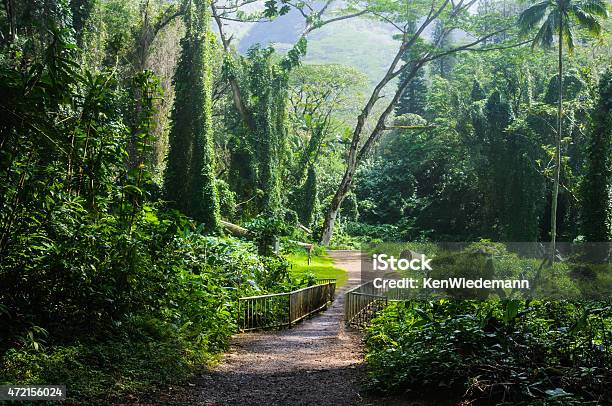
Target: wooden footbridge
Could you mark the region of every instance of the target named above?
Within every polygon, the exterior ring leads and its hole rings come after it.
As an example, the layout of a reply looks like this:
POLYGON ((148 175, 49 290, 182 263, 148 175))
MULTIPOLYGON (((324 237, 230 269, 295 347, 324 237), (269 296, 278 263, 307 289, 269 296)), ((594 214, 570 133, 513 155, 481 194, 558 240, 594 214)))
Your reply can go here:
POLYGON ((325 308, 335 299, 336 279, 326 278, 328 279, 316 279, 318 284, 289 292, 240 298, 238 302, 238 324, 240 331, 288 327, 325 308))

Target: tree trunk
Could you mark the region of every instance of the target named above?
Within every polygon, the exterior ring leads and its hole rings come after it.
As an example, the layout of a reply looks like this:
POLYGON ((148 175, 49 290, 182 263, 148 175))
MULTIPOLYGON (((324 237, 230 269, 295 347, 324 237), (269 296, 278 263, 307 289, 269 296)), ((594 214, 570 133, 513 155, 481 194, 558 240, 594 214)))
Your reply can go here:
MULTIPOLYGON (((385 123, 386 119, 392 111, 397 102, 405 91, 409 83, 413 80, 417 73, 423 66, 425 58, 415 62, 410 72, 406 77, 404 83, 399 87, 394 96, 379 118, 375 127, 363 146, 358 150, 362 130, 365 123, 365 119, 373 106, 367 106, 358 118, 358 123, 355 130, 347 161, 347 167, 342 181, 335 194, 325 218, 321 241, 321 245, 327 246, 331 239, 336 218, 342 203, 349 191, 359 162, 370 150, 380 135, 385 129, 385 123)), ((392 76, 389 72, 379 84, 386 84, 392 76)), ((397 55, 401 57, 406 48, 400 46, 400 50, 397 55)), ((375 92, 370 100, 374 102, 378 97, 378 93, 375 92)), ((392 65, 394 70, 397 60, 397 56, 392 65)))
POLYGON ((559 28, 558 65, 558 84, 559 88, 558 109, 557 131, 555 157, 555 173, 553 183, 553 190, 551 208, 551 232, 550 255, 551 263, 554 263, 556 254, 557 220, 557 213, 561 163, 561 151, 562 129, 562 122, 563 84, 563 64, 562 60, 563 52, 562 42, 563 38, 563 16, 561 16, 559 28))
POLYGON ((351 186, 358 161, 358 149, 361 136, 365 123, 375 104, 379 100, 382 89, 398 74, 395 70, 403 55, 407 47, 415 41, 416 34, 410 42, 404 41, 398 50, 393 61, 387 71, 385 75, 376 86, 357 120, 357 124, 354 130, 352 140, 347 159, 345 174, 332 200, 331 205, 326 214, 321 239, 321 245, 327 246, 331 239, 336 218, 342 203, 351 186))
POLYGON ((17 26, 16 21, 16 9, 15 0, 4 0, 4 5, 9 27, 8 37, 7 40, 8 44, 14 44, 16 37, 17 26))
POLYGON ((325 217, 324 226, 321 238, 321 245, 325 246, 329 245, 333 232, 336 219, 342 203, 349 191, 353 178, 357 164, 357 144, 351 145, 351 149, 349 153, 349 161, 343 179, 334 196, 325 217))
MULTIPOLYGON (((379 119, 375 128, 366 141, 362 149, 358 150, 360 140, 365 123, 375 104, 383 96, 380 96, 382 90, 389 82, 400 74, 406 66, 396 70, 397 65, 408 48, 414 45, 417 40, 428 26, 443 12, 450 0, 445 0, 435 11, 433 4, 429 14, 421 24, 418 30, 408 38, 408 34, 404 34, 403 41, 385 75, 376 86, 358 118, 347 160, 347 167, 342 181, 335 194, 325 218, 321 241, 321 245, 328 245, 332 237, 334 224, 341 205, 351 186, 358 162, 370 149, 377 140, 379 135, 385 128, 385 120, 395 104, 404 91, 407 85, 425 62, 433 60, 448 54, 481 42, 492 35, 488 35, 473 43, 439 55, 435 58, 429 58, 429 54, 414 62, 417 68, 412 70, 401 89, 397 90, 393 99, 379 119)), ((452 9, 451 15, 461 10, 462 6, 452 9)))

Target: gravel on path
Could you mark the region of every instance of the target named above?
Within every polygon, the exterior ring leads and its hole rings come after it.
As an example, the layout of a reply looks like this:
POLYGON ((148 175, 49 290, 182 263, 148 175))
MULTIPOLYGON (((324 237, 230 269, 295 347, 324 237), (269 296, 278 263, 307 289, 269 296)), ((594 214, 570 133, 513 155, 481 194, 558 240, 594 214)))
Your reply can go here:
POLYGON ((336 292, 336 299, 328 309, 289 329, 263 332, 238 334, 233 337, 230 348, 217 367, 193 380, 189 387, 176 389, 159 397, 155 403, 170 405, 343 405, 398 404, 397 400, 367 399, 361 394, 360 383, 364 379, 363 350, 361 339, 357 332, 345 328, 343 316, 344 292, 360 283, 360 253, 356 251, 330 251, 330 256, 335 260, 335 265, 346 270, 348 274, 348 283, 336 292))

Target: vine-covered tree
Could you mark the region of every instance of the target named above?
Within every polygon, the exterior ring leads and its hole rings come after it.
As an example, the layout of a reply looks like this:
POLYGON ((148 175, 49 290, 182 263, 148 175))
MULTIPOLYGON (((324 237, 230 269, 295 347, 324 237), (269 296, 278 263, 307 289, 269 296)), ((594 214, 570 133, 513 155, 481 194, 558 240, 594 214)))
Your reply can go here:
POLYGON ((587 160, 586 171, 581 189, 582 193, 581 217, 582 223, 582 232, 588 242, 604 242, 612 240, 612 113, 612 70, 610 69, 600 78, 599 91, 599 99, 592 117, 592 130, 587 149, 587 160))
POLYGON ((252 215, 263 212, 269 215, 278 214, 283 205, 284 194, 281 188, 281 177, 286 161, 286 145, 287 131, 286 114, 288 75, 285 69, 273 59, 277 56, 272 48, 255 47, 250 49, 246 58, 242 58, 238 66, 229 63, 224 66, 227 76, 240 77, 241 101, 250 122, 248 127, 237 111, 228 115, 229 127, 234 134, 231 139, 231 160, 229 177, 232 189, 237 192, 239 200, 250 203, 249 208, 244 208, 247 214, 252 215))
POLYGON ((284 162, 284 153, 286 145, 286 109, 288 76, 286 71, 272 61, 273 49, 263 50, 255 49, 251 51, 252 67, 250 74, 250 82, 252 91, 250 101, 256 132, 254 139, 256 144, 258 159, 259 189, 264 192, 261 208, 263 212, 270 214, 278 213, 282 206, 281 175, 284 162))
POLYGON ((304 183, 295 193, 294 203, 295 211, 297 212, 300 223, 307 226, 311 225, 314 219, 319 204, 318 197, 316 167, 313 165, 308 168, 308 174, 304 183))
POLYGON ((176 95, 171 117, 170 142, 164 182, 164 191, 166 199, 175 207, 205 225, 207 230, 214 231, 219 227, 219 205, 214 176, 215 162, 212 143, 211 72, 208 59, 212 41, 208 23, 208 2, 204 0, 189 0, 184 19, 187 32, 181 42, 181 56, 177 66, 174 81, 176 95))

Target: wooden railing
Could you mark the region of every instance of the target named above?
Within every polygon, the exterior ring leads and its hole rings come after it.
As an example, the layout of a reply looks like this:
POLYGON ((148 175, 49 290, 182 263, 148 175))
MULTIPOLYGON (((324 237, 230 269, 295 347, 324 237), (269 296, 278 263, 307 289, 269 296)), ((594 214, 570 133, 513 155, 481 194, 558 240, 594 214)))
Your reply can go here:
POLYGON ((375 316, 377 312, 381 310, 387 305, 388 302, 387 297, 356 292, 349 293, 345 303, 347 315, 346 318, 348 325, 355 327, 363 327, 375 316))
POLYGON ((333 301, 335 296, 336 280, 328 277, 323 283, 290 292, 240 298, 238 302, 238 326, 241 331, 286 327, 290 327, 294 323, 324 308, 333 301))
POLYGON ((344 302, 344 321, 348 326, 357 327, 362 327, 369 323, 369 321, 375 317, 378 312, 384 308, 390 300, 402 300, 400 291, 374 287, 373 281, 368 281, 346 292, 344 302))
POLYGON ((387 297, 383 294, 385 293, 382 289, 378 289, 373 286, 373 281, 368 281, 346 292, 345 297, 345 323, 350 326, 356 327, 360 327, 368 323, 376 314, 376 313, 387 305, 387 297))
POLYGON ((378 288, 375 287, 373 281, 368 281, 350 290, 345 293, 345 324, 356 327, 363 327, 382 309, 391 301, 405 301, 415 299, 414 292, 409 289, 388 288, 388 285, 378 288))

